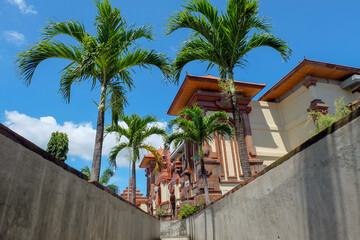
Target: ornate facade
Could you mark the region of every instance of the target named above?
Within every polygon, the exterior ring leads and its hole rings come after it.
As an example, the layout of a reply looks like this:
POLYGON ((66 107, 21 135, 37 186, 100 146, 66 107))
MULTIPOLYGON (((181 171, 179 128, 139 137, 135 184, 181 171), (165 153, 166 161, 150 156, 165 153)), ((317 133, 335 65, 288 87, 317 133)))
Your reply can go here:
MULTIPOLYGON (((282 79, 256 101, 252 100, 265 86, 265 84, 248 83, 235 81, 235 85, 238 92, 242 97, 239 103, 246 139, 246 147, 250 161, 252 173, 255 174, 309 138, 309 132, 314 126, 313 122, 308 121, 310 109, 324 113, 334 112, 333 102, 339 97, 343 96, 346 103, 359 104, 360 93, 360 69, 338 65, 312 61, 305 59, 282 79)), ((165 217, 176 217, 179 211, 180 205, 188 202, 193 205, 205 202, 199 162, 194 161, 193 156, 197 150, 197 146, 191 143, 183 143, 176 149, 172 153, 159 149, 163 164, 162 171, 158 173, 152 172, 155 166, 153 154, 146 155, 140 165, 141 168, 146 168, 147 186, 148 211, 154 215, 161 208, 165 217)), ((210 145, 203 146, 205 153, 205 166, 207 174, 210 197, 212 201, 220 197, 225 193, 243 181, 239 156, 236 141, 215 135, 214 140, 210 145)), ((169 115, 177 116, 180 110, 184 107, 196 104, 202 108, 206 114, 221 110, 232 116, 230 105, 224 105, 225 99, 219 92, 218 78, 210 76, 197 76, 187 75, 168 111, 169 115)))
MULTIPOLYGON (((144 197, 142 193, 140 193, 140 190, 136 190, 136 196, 135 205, 145 211, 147 211, 147 197, 144 197)), ((132 190, 132 178, 130 181, 130 190, 127 186, 126 189, 119 195, 124 199, 128 199, 130 200, 127 200, 131 202, 132 190)))

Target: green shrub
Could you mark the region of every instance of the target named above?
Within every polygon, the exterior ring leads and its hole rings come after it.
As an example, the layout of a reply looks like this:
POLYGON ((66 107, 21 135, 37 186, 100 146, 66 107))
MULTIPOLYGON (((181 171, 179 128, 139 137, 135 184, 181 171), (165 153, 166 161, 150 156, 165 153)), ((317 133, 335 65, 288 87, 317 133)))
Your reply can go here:
POLYGON ((162 209, 158 209, 157 212, 157 216, 160 218, 162 218, 164 214, 164 211, 162 209))
POLYGON ((57 158, 62 161, 65 161, 67 158, 67 154, 69 150, 69 141, 68 137, 66 133, 60 132, 56 131, 58 132, 53 132, 49 141, 47 145, 47 149, 46 151, 51 154, 57 158))
POLYGON ((335 107, 335 114, 323 114, 320 112, 314 111, 310 111, 310 115, 309 120, 315 118, 315 119, 314 123, 315 127, 314 129, 310 131, 310 135, 313 136, 317 134, 323 130, 331 126, 332 124, 345 116, 355 109, 351 109, 349 104, 344 104, 344 97, 338 97, 340 98, 336 99, 334 103, 335 107))
POLYGON ((205 204, 201 203, 196 206, 192 206, 185 204, 183 204, 181 210, 180 209, 179 219, 184 219, 189 217, 198 211, 202 209, 203 209, 204 205, 205 204))

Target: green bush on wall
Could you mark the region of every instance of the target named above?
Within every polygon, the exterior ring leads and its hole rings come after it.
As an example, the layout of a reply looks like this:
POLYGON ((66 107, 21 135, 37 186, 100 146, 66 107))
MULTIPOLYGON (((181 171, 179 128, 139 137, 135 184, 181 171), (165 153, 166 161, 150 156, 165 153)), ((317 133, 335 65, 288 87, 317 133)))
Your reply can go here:
POLYGON ((331 126, 332 124, 345 116, 355 109, 353 106, 352 108, 350 104, 344 104, 344 97, 340 97, 336 99, 334 103, 335 107, 335 114, 323 114, 320 112, 314 111, 310 111, 310 113, 309 120, 314 118, 315 119, 314 123, 315 127, 314 129, 310 131, 310 135, 313 136, 317 134, 323 130, 331 126))
POLYGON ((203 209, 204 205, 205 204, 201 203, 196 206, 192 206, 185 204, 183 204, 181 210, 180 209, 179 219, 184 219, 189 217, 198 211, 202 209, 203 209))

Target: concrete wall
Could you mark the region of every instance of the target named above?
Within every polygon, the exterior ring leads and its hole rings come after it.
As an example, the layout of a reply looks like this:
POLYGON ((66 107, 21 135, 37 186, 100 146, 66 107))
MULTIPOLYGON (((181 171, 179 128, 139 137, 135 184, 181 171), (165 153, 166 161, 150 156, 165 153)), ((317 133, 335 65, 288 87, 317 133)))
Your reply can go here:
MULTIPOLYGON (((224 197, 196 215, 185 220, 187 235, 195 240, 206 239, 287 239, 298 240, 309 239, 313 240, 324 239, 330 240, 334 239, 359 239, 360 233, 360 150, 360 109, 345 121, 353 120, 344 127, 344 120, 332 126, 336 131, 329 135, 325 130, 270 166, 259 176, 252 181, 224 197)), ((162 234, 171 231, 170 226, 161 223, 162 234)), ((179 224, 174 224, 173 232, 179 232, 179 224)))
MULTIPOLYGON (((25 239, 97 239, 158 239, 160 235, 159 221, 128 203, 116 197, 59 166, 1 134, 0 135, 0 239, 14 239, 18 240, 25 239)), ((0 133, 3 133, 4 127, 0 125, 0 133)))

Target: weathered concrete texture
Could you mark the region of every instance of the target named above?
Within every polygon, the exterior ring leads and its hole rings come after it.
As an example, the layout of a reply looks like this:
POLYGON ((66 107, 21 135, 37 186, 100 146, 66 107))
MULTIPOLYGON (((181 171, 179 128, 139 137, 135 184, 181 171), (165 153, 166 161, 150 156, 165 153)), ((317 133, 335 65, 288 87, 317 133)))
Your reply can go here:
POLYGON ((159 239, 160 235, 159 221, 133 206, 117 198, 60 167, 21 145, 0 134, 0 239, 94 239, 159 239))
POLYGON ((186 222, 182 220, 174 220, 170 221, 161 221, 160 235, 162 239, 165 238, 183 237, 187 236, 187 233, 186 222))
MULTIPOLYGON (((316 240, 320 239, 337 240, 359 239, 360 231, 360 117, 298 153, 289 159, 243 187, 210 206, 198 214, 185 220, 189 237, 194 240, 207 239, 269 239, 300 240, 307 239, 316 240)), ((179 228, 175 225, 175 229, 179 228)))

